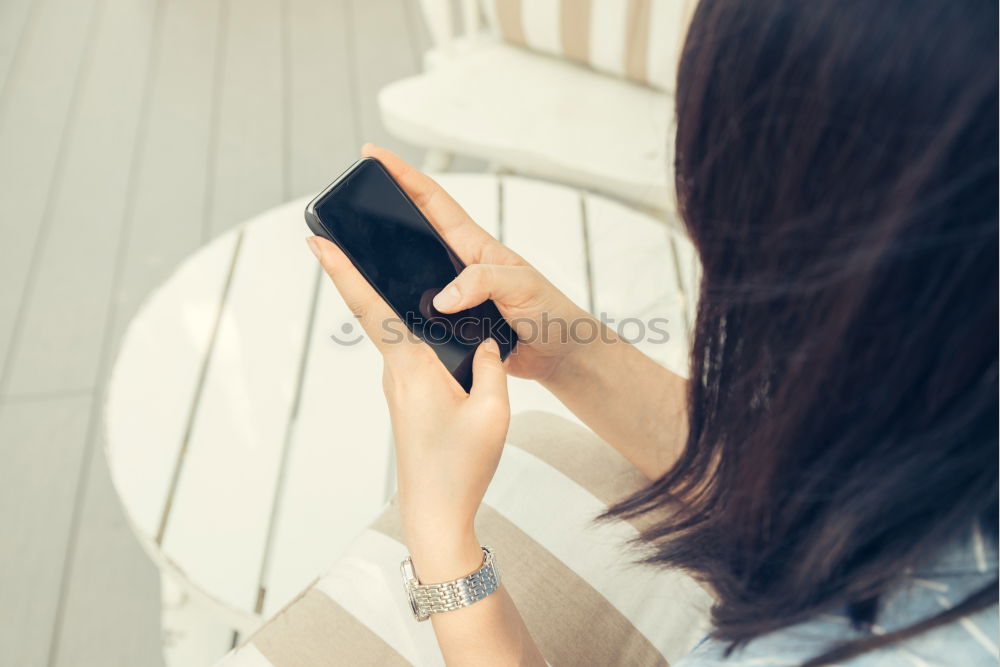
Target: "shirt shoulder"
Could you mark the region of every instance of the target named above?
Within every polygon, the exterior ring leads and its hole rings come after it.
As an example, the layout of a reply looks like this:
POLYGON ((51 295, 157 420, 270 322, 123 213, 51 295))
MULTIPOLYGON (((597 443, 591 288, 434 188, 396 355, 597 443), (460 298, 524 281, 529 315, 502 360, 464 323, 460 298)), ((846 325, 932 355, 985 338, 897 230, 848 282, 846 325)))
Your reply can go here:
MULTIPOLYGON (((997 643, 998 610, 994 607, 934 629, 914 638, 838 663, 842 667, 926 667, 962 665, 966 667, 994 667, 998 666, 997 643)), ((744 648, 726 656, 726 644, 709 639, 699 645, 674 667, 770 667, 797 666, 845 640, 860 637, 851 630, 848 621, 832 618, 818 619, 755 640, 744 648)))
MULTIPOLYGON (((976 528, 968 537, 957 541, 924 567, 908 572, 900 589, 886 599, 877 624, 870 631, 876 635, 894 631, 946 611, 997 579, 997 549, 976 528)), ((869 667, 955 665, 974 667, 998 665, 998 630, 1000 619, 997 606, 993 606, 938 627, 917 636, 839 663, 841 667, 869 667)), ((758 667, 798 665, 843 642, 870 636, 853 628, 846 614, 821 614, 809 621, 762 636, 727 656, 725 643, 707 638, 674 667, 758 667)))

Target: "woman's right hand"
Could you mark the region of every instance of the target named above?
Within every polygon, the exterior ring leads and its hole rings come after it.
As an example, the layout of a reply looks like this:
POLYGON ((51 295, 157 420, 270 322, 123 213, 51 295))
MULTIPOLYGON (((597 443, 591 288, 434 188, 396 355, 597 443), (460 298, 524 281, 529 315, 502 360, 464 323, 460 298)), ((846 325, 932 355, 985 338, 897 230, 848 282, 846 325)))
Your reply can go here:
POLYGON ((361 155, 379 160, 468 267, 434 299, 436 309, 450 314, 492 299, 520 338, 517 346, 507 360, 508 373, 541 382, 599 436, 612 445, 649 479, 656 479, 674 464, 687 438, 686 399, 687 381, 650 359, 574 303, 519 256, 486 232, 433 180, 388 151, 366 143, 361 155), (449 293, 457 297, 448 303, 449 293))
POLYGON ((551 380, 566 359, 581 348, 581 342, 574 342, 573 332, 584 334, 589 341, 604 329, 597 319, 575 304, 534 268, 476 224, 455 200, 432 179, 389 151, 366 143, 361 155, 378 159, 467 266, 458 276, 435 297, 433 306, 443 313, 452 313, 471 308, 491 298, 520 339, 507 362, 507 370, 511 375, 543 381, 551 380))

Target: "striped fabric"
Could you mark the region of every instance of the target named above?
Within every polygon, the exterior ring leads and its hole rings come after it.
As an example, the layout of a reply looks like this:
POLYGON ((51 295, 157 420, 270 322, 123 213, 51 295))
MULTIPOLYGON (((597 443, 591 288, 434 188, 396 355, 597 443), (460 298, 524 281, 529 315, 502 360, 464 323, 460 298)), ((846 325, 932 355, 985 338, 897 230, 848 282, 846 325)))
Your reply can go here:
MULTIPOLYGON (((548 413, 530 412, 515 417, 500 465, 475 521, 478 538, 496 548, 506 586, 549 665, 667 665, 684 657, 708 629, 709 595, 685 574, 630 564, 622 543, 636 533, 641 524, 623 521, 595 527, 589 520, 610 503, 647 482, 625 459, 587 430, 548 413)), ((398 565, 406 556, 398 504, 393 497, 377 520, 354 540, 350 548, 323 577, 218 664, 222 667, 301 667, 323 665, 444 665, 431 624, 414 622, 402 588, 398 565)))
POLYGON ((480 0, 488 26, 503 40, 548 54, 569 58, 605 73, 622 77, 672 93, 674 88, 676 69, 688 24, 697 0, 480 0))

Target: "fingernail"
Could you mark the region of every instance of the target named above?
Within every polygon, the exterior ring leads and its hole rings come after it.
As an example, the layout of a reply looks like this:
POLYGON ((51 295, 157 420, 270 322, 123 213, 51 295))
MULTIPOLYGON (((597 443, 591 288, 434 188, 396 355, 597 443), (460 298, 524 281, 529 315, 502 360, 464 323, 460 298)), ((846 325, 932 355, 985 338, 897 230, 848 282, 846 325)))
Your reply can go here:
POLYGON ((492 338, 487 338, 482 343, 485 347, 487 351, 492 352, 499 354, 499 347, 496 341, 492 338))
POLYGON ((449 309, 457 306, 460 301, 461 295, 459 289, 453 284, 449 284, 433 298, 433 305, 439 310, 449 309))
POLYGON ((307 237, 306 242, 309 248, 314 255, 317 259, 321 259, 321 250, 319 246, 314 237, 307 237))

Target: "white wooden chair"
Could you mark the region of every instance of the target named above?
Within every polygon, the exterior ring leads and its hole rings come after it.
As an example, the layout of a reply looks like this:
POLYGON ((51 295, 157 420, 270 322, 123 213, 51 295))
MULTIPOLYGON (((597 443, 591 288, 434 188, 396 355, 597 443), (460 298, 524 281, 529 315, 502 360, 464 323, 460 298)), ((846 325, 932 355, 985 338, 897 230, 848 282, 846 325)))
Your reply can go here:
POLYGON ((455 153, 484 159, 496 168, 565 183, 609 195, 654 212, 673 212, 672 161, 672 93, 678 55, 695 0, 590 0, 461 0, 461 29, 454 24, 451 0, 421 0, 421 5, 435 46, 425 56, 425 72, 387 85, 379 94, 379 106, 386 127, 400 139, 429 149, 427 168, 445 169, 455 153))
MULTIPOLYGON (((106 452, 111 476, 133 530, 163 574, 163 622, 167 665, 207 665, 230 648, 234 630, 246 637, 277 612, 343 552, 394 492, 395 479, 389 422, 381 389, 381 361, 373 345, 361 341, 352 315, 305 247, 304 198, 269 211, 213 240, 187 260, 147 301, 128 327, 111 376, 105 412, 106 452)), ((483 227, 532 263, 569 297, 605 319, 650 356, 679 373, 687 374, 688 335, 681 295, 692 290, 683 280, 697 262, 692 246, 669 226, 603 197, 531 179, 489 174, 442 174, 439 181, 483 227)), ((510 379, 511 411, 541 410, 575 419, 568 409, 536 382, 510 379)))

